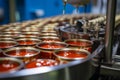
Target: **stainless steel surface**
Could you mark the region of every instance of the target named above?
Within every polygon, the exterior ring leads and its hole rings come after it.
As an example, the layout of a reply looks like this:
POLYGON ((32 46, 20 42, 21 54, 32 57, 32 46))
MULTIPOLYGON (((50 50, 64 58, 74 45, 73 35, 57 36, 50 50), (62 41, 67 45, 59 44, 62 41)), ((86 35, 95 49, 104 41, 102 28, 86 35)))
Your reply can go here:
POLYGON ((45 34, 41 34, 38 36, 43 37, 44 37, 47 36, 45 37, 49 36, 53 37, 57 37, 57 34, 55 33, 47 33, 45 34))
POLYGON ((16 36, 8 34, 6 35, 7 34, 1 35, 0 33, 0 38, 15 38, 16 36))
POLYGON ((61 26, 58 33, 59 34, 61 39, 63 40, 72 39, 80 39, 78 38, 83 39, 89 39, 90 38, 89 34, 85 34, 81 32, 79 33, 78 33, 75 31, 74 30, 72 31, 67 30, 67 29, 71 29, 71 27, 70 26, 66 26, 65 28, 65 26, 61 26))
POLYGON ((40 37, 40 40, 44 42, 60 42, 62 41, 58 38, 60 37, 51 37, 47 36, 49 37, 40 37))
POLYGON ((107 21, 105 35, 105 60, 107 63, 111 63, 112 61, 112 54, 113 42, 114 30, 115 22, 115 18, 116 4, 116 0, 108 0, 107 11, 107 16, 106 14, 107 18, 107 21), (112 6, 111 7, 111 5, 112 5, 112 6))
POLYGON ((13 38, 9 38, 5 37, 7 38, 0 38, 0 41, 14 41, 14 39, 13 38))
POLYGON ((15 0, 11 0, 10 2, 9 0, 9 10, 10 22, 15 22, 16 21, 16 17, 15 12, 16 14, 16 9, 15 0))
MULTIPOLYGON (((106 76, 119 77, 120 77, 120 62, 114 62, 111 66, 101 65, 100 74, 106 76)), ((93 64, 94 67, 99 65, 97 64, 93 64)))
POLYGON ((20 80, 34 80, 32 79, 37 80, 50 80, 48 79, 55 80, 78 80, 82 79, 80 80, 88 80, 92 74, 91 71, 91 64, 90 60, 94 57, 100 53, 104 46, 103 45, 99 45, 97 49, 94 51, 90 57, 84 60, 76 61, 71 62, 67 64, 57 66, 53 67, 44 67, 40 68, 26 69, 21 70, 15 73, 1 74, 0 75, 0 79, 3 80, 17 80, 15 79, 20 80))
POLYGON ((37 31, 23 31, 22 34, 33 34, 36 35, 34 34, 39 35, 39 32, 37 31))
POLYGON ((37 38, 18 38, 20 39, 16 39, 16 41, 19 41, 22 40, 20 41, 24 40, 22 41, 26 40, 30 40, 37 41, 41 41, 37 38))
POLYGON ((25 35, 20 35, 16 37, 16 39, 19 38, 39 38, 37 36, 33 35, 29 36, 25 35))

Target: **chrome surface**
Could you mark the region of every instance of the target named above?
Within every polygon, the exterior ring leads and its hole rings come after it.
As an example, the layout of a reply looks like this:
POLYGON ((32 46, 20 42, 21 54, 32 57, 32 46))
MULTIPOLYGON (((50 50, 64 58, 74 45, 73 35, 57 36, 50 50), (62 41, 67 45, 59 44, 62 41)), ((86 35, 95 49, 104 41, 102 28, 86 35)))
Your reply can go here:
POLYGON ((61 27, 60 28, 58 34, 59 36, 60 34, 60 38, 64 40, 69 39, 79 39, 77 38, 89 39, 90 38, 89 34, 85 34, 81 32, 79 33, 78 33, 75 31, 70 31, 66 29, 69 29, 74 30, 70 28, 72 27, 68 26, 65 26, 67 27, 63 26, 61 27))
POLYGON ((53 39, 59 39, 59 37, 56 37, 46 36, 44 37, 40 37, 40 39, 50 39, 48 38, 53 39))
POLYGON ((53 33, 47 33, 45 34, 41 34, 39 35, 40 37, 45 36, 50 36, 57 37, 57 34, 53 33))
POLYGON ((92 75, 91 70, 91 64, 90 60, 94 57, 99 54, 104 47, 104 45, 99 45, 97 49, 93 52, 91 56, 84 60, 76 61, 71 62, 67 64, 57 66, 51 67, 34 68, 32 69, 24 69, 19 71, 15 73, 1 74, 0 75, 0 79, 5 80, 10 80, 10 79, 14 80, 18 79, 16 80, 34 80, 32 79, 37 80, 50 80, 48 79, 55 80, 78 80, 82 79, 80 80, 88 80, 91 76, 92 75))
POLYGON ((37 38, 20 38, 15 41, 24 40, 30 40, 37 41, 41 41, 37 38))
POLYGON ((12 35, 8 34, 10 35, 5 34, 4 35, 0 35, 0 38, 15 38, 17 36, 12 35))
POLYGON ((16 37, 16 39, 19 38, 37 38, 38 36, 33 35, 29 36, 25 35, 20 35, 16 37))
POLYGON ((31 34, 36 35, 34 34, 39 35, 39 32, 37 31, 22 31, 22 34, 31 34))
POLYGON ((44 42, 60 42, 62 41, 58 38, 60 37, 53 37, 47 36, 45 37, 40 37, 40 40, 44 42))
POLYGON ((107 20, 105 34, 105 60, 107 63, 111 63, 112 61, 112 52, 113 44, 114 30, 115 26, 114 28, 115 24, 115 19, 116 5, 116 0, 108 0, 107 9, 107 13, 106 17, 107 15, 107 20), (112 5, 112 6, 111 7, 111 5, 112 5))
POLYGON ((14 39, 13 38, 9 38, 5 37, 7 38, 0 38, 0 41, 14 41, 14 39))

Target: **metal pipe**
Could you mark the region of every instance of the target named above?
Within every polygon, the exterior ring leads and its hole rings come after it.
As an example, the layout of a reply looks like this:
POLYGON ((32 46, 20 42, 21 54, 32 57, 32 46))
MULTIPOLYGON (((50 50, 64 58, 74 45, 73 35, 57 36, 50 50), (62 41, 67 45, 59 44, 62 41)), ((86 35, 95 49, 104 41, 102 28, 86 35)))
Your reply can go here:
POLYGON ((116 0, 108 0, 107 5, 107 15, 106 13, 107 19, 106 25, 105 38, 105 62, 109 64, 110 63, 112 62, 112 55, 113 43, 114 29, 115 24, 115 20, 116 6, 116 0))
POLYGON ((16 20, 15 13, 16 9, 15 0, 9 0, 9 10, 10 22, 15 22, 16 20))

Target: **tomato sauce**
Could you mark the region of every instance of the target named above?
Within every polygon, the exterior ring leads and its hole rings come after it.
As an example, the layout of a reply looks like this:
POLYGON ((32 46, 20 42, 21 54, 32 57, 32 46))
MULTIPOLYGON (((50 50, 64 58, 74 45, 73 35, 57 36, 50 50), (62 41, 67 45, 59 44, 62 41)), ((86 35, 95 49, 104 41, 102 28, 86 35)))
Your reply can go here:
POLYGON ((19 66, 20 64, 14 61, 6 60, 1 60, 0 63, 0 72, 6 72, 11 70, 19 66))
POLYGON ((70 47, 74 47, 87 50, 87 51, 92 52, 92 43, 91 42, 83 41, 66 41, 66 42, 70 47))
POLYGON ((11 55, 9 56, 13 56, 24 57, 29 57, 34 55, 38 52, 37 51, 31 50, 20 49, 22 50, 14 50, 6 52, 6 54, 11 55))
POLYGON ((18 44, 21 45, 34 45, 39 41, 29 40, 20 40, 16 42, 20 43, 18 44))
POLYGON ((74 51, 61 51, 57 53, 57 55, 68 58, 86 58, 87 56, 88 55, 84 52, 74 51))
POLYGON ((64 48, 65 46, 66 45, 58 44, 43 44, 38 46, 41 48, 48 49, 55 49, 64 48))
POLYGON ((6 42, 0 42, 0 48, 2 49, 12 47, 16 45, 15 43, 11 43, 10 41, 10 43, 6 42))
POLYGON ((58 62, 54 60, 48 59, 39 59, 34 61, 33 61, 25 65, 27 66, 24 67, 29 68, 33 68, 46 66, 54 66, 58 65, 58 62))

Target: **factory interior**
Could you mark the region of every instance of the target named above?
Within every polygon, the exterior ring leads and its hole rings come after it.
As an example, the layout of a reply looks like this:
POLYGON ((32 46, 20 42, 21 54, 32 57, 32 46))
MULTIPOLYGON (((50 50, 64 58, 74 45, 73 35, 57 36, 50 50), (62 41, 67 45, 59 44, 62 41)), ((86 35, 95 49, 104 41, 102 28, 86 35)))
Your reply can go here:
POLYGON ((120 37, 120 0, 0 0, 0 80, 120 80, 120 37))

